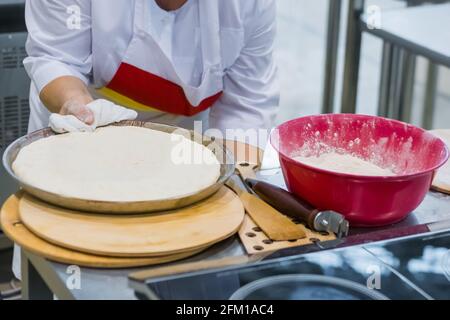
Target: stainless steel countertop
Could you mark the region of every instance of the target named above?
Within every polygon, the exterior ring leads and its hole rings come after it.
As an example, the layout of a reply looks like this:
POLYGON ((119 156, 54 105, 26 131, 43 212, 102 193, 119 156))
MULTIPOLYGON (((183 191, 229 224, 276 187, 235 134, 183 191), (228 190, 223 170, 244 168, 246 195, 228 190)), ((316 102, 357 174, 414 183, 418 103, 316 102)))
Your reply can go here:
MULTIPOLYGON (((33 255, 28 255, 31 261, 51 288, 59 288, 59 292, 55 292, 57 296, 63 298, 86 299, 136 299, 134 292, 129 286, 128 275, 133 272, 150 269, 160 268, 161 266, 148 267, 132 269, 109 270, 99 269, 81 268, 81 289, 68 290, 64 284, 71 274, 67 272, 67 265, 49 261, 33 255)), ((450 229, 450 196, 434 192, 430 192, 420 207, 401 223, 389 227, 372 229, 353 229, 352 234, 361 243, 370 242, 377 238, 374 234, 386 232, 391 237, 395 237, 396 230, 432 223, 444 222, 441 227, 450 229)), ((218 259, 225 257, 241 256, 245 254, 244 249, 237 236, 219 244, 196 256, 185 260, 163 265, 178 265, 183 263, 218 259)), ((270 170, 259 175, 260 179, 283 186, 284 184, 280 170, 270 170)), ((299 247, 298 250, 292 250, 282 254, 285 256, 301 254, 303 248, 299 247)))

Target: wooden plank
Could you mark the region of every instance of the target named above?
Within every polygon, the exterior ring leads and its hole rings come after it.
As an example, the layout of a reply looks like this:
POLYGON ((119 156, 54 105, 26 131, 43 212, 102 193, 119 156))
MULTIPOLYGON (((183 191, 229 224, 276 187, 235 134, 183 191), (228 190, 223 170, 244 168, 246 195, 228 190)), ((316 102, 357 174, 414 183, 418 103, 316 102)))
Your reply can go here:
POLYGON ((295 224, 288 218, 270 206, 262 200, 244 191, 240 197, 243 204, 247 212, 261 229, 266 233, 271 240, 280 241, 293 240, 305 238, 305 232, 303 226, 295 224))
POLYGON ((294 247, 309 245, 315 242, 323 242, 337 239, 334 234, 323 232, 322 233, 314 232, 304 226, 304 228, 306 235, 304 238, 290 241, 272 241, 252 219, 248 216, 246 216, 239 232, 240 238, 248 254, 255 255, 265 254, 284 249, 294 247))

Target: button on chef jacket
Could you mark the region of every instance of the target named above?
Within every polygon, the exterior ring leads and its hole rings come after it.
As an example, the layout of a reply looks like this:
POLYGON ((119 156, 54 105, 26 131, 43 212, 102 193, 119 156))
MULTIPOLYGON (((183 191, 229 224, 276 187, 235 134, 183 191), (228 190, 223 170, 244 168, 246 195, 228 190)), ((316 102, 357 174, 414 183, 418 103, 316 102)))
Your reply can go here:
MULTIPOLYGON (((76 76, 92 88, 101 88, 109 83, 120 66, 133 34, 135 0, 60 0, 56 1, 44 0, 35 1, 26 0, 26 19, 29 35, 26 47, 28 56, 23 62, 32 82, 30 96, 31 114, 29 132, 48 126, 49 113, 39 98, 39 92, 48 84, 60 76, 76 76), (68 20, 79 12, 79 28, 74 27, 68 28, 68 20)), ((207 120, 203 127, 217 128, 223 132, 227 129, 265 129, 272 125, 279 103, 279 90, 273 54, 276 25, 276 0, 216 0, 219 13, 220 55, 223 71, 223 93, 210 109, 194 117, 179 116, 157 111, 139 113, 139 119, 190 127, 193 119, 207 120)), ((150 9, 148 29, 167 57, 169 57, 181 79, 195 87, 201 82, 203 69, 201 26, 199 12, 199 0, 189 0, 178 10, 171 12, 164 11, 152 0, 145 0, 150 9)), ((164 77, 165 70, 160 70, 159 76, 164 77)), ((143 52, 144 56, 152 52, 143 52)))

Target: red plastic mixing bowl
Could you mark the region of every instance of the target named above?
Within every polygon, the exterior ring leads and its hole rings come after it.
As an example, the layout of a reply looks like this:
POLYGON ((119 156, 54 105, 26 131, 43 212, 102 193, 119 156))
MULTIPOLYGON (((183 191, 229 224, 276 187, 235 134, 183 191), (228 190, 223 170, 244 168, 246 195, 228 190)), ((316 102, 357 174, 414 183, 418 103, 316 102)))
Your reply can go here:
POLYGON ((373 116, 346 114, 335 114, 305 117, 290 121, 279 126, 271 135, 271 143, 278 152, 285 181, 290 191, 322 210, 334 210, 346 216, 352 226, 381 226, 397 222, 403 219, 420 205, 430 187, 436 172, 448 159, 449 155, 448 149, 442 140, 419 128, 397 121, 373 116), (309 166, 292 159, 298 156, 317 156, 321 153, 335 151, 342 153, 348 153, 372 162, 384 168, 391 168, 397 176, 362 176, 332 172, 309 166))

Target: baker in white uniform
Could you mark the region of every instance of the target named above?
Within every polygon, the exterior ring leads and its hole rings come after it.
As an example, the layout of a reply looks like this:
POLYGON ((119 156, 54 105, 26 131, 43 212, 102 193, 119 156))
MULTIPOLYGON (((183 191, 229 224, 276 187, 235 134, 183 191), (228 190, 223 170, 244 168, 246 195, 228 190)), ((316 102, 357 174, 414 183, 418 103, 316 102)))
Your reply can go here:
POLYGON ((203 127, 217 128, 223 132, 227 129, 252 129, 269 128, 276 114, 279 98, 276 66, 274 62, 273 51, 276 28, 276 0, 114 0, 59 0, 55 1, 43 0, 35 1, 27 0, 26 5, 26 19, 29 36, 27 44, 28 56, 23 63, 32 80, 30 106, 31 112, 29 130, 33 131, 48 126, 50 113, 72 114, 88 124, 93 122, 93 114, 84 106, 97 98, 104 98, 139 112, 139 119, 191 127, 193 120, 204 120, 203 127))
MULTIPOLYGON (((276 0, 39 0, 26 0, 26 20, 29 36, 26 47, 28 56, 23 62, 32 82, 30 96, 31 113, 29 127, 30 132, 48 126, 51 113, 72 115, 87 125, 94 123, 94 113, 86 106, 101 98, 138 111, 138 119, 176 125, 191 128, 194 120, 202 120, 204 130, 208 127, 218 129, 224 133, 228 129, 269 129, 275 117, 279 102, 279 91, 273 53, 276 28, 276 0)), ((19 275, 17 259, 14 274, 19 275)), ((266 141, 257 141, 261 146, 266 141)))

